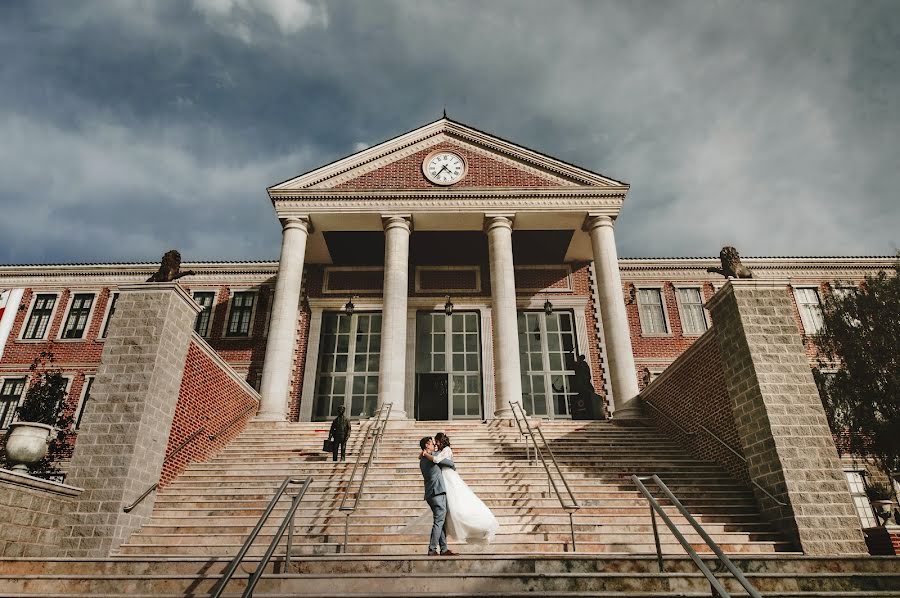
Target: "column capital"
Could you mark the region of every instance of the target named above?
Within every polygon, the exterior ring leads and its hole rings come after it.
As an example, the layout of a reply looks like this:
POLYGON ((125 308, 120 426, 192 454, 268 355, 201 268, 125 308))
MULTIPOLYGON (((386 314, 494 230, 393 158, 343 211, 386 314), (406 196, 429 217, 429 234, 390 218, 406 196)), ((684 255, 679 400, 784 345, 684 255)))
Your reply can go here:
POLYGON ((385 231, 386 231, 392 228, 404 228, 408 231, 412 230, 411 214, 381 214, 382 225, 385 231))
POLYGON ((485 232, 497 227, 503 227, 512 230, 515 218, 515 213, 485 213, 484 222, 484 226, 483 228, 485 232))
POLYGON ((281 220, 283 232, 289 229, 300 229, 309 234, 313 232, 313 227, 309 217, 288 217, 281 220))
POLYGON ((589 231, 598 227, 607 227, 614 228, 614 218, 608 215, 598 214, 593 214, 589 213, 586 217, 582 226, 582 231, 589 231))

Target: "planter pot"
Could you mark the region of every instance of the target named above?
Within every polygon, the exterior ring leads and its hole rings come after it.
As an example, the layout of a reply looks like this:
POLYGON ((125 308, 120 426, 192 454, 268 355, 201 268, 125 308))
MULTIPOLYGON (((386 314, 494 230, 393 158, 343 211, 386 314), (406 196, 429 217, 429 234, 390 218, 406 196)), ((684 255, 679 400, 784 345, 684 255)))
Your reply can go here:
POLYGON ((6 442, 6 455, 8 460, 13 463, 11 470, 27 474, 30 467, 41 461, 47 453, 54 428, 45 424, 26 422, 15 422, 10 425, 10 429, 6 442))

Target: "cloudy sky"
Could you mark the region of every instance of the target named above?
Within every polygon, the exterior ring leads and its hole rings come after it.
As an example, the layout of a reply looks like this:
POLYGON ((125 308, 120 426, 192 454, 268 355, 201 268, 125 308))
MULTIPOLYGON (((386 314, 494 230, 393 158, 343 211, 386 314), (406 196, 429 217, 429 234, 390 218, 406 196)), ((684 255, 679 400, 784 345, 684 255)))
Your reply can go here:
POLYGON ((620 256, 714 256, 723 244, 735 244, 744 255, 891 255, 900 245, 900 18, 897 2, 704 0, 692 2, 399 1, 235 0, 73 0, 65 2, 1 2, 0 10, 0 263, 154 260, 168 247, 180 248, 186 260, 276 259, 281 233, 264 188, 438 118, 445 105, 451 118, 632 185, 617 227, 620 256))

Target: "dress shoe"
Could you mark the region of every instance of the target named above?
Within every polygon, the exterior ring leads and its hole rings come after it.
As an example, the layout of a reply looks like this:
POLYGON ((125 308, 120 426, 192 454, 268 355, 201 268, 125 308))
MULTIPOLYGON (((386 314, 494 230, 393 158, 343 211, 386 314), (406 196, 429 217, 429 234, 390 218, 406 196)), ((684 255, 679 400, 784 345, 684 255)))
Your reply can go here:
POLYGON ((456 553, 448 549, 440 554, 440 556, 444 556, 449 557, 454 556, 458 556, 458 553, 456 553))
POLYGON ((442 556, 438 552, 433 550, 429 550, 428 552, 428 556, 442 556))

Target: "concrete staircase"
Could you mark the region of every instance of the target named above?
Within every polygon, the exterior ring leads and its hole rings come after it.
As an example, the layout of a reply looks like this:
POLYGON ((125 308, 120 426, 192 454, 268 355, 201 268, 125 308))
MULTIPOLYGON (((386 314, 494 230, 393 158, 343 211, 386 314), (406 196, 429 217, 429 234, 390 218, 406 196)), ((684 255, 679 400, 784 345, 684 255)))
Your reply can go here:
MULTIPOLYGON (((297 515, 299 554, 336 554, 342 541, 346 517, 336 509, 362 437, 357 433, 347 464, 334 465, 321 448, 327 425, 256 423, 209 463, 195 464, 158 495, 152 519, 120 549, 123 555, 158 556, 188 555, 227 556, 235 554, 284 476, 313 476, 314 482, 297 515)), ((571 551, 568 518, 550 488, 542 466, 526 459, 525 444, 515 427, 500 423, 416 422, 389 428, 380 446, 378 458, 368 475, 359 510, 350 519, 348 553, 411 555, 425 553, 430 520, 417 459, 419 438, 442 430, 450 436, 460 474, 495 513, 502 526, 496 542, 489 546, 457 546, 460 552, 496 554, 562 553, 571 551)), ((639 554, 655 551, 648 506, 628 477, 633 473, 657 473, 701 522, 725 551, 734 553, 769 554, 792 550, 785 540, 761 522, 751 493, 728 477, 720 467, 692 459, 651 428, 624 428, 603 422, 568 422, 543 422, 543 430, 582 508, 575 516, 577 551, 592 553, 639 554)), ((289 502, 285 503, 261 534, 254 554, 263 552, 289 502)), ((667 529, 662 535, 664 552, 679 554, 684 552, 667 529)), ((685 521, 681 528, 698 551, 708 549, 685 521)), ((676 509, 669 511, 680 522, 676 509)))
MULTIPOLYGON (((582 507, 575 516, 577 552, 572 552, 568 519, 549 487, 544 468, 526 458, 525 443, 510 422, 392 422, 383 440, 357 512, 350 519, 348 553, 340 553, 346 519, 337 506, 364 435, 357 424, 348 451, 348 463, 333 464, 321 448, 328 424, 255 422, 209 462, 192 465, 170 485, 158 493, 151 520, 124 545, 116 558, 100 560, 0 560, 0 596, 206 596, 231 556, 235 554, 284 476, 315 478, 296 516, 295 560, 287 572, 275 561, 257 589, 257 596, 420 596, 426 592, 450 596, 710 596, 709 586, 662 523, 660 528, 667 573, 658 573, 648 506, 628 478, 632 473, 659 475, 765 596, 900 596, 900 560, 891 557, 842 559, 812 558, 793 553, 785 539, 761 522, 751 493, 714 464, 696 461, 652 428, 623 428, 604 422, 542 422, 542 428, 582 507), (431 513, 422 499, 422 482, 417 459, 419 438, 442 430, 450 436, 460 474, 497 515, 502 529, 491 546, 450 545, 461 557, 425 557, 431 513)), ((239 594, 290 502, 283 499, 227 591, 239 594)), ((697 550, 708 555, 708 549, 672 506, 666 509, 697 550)))

